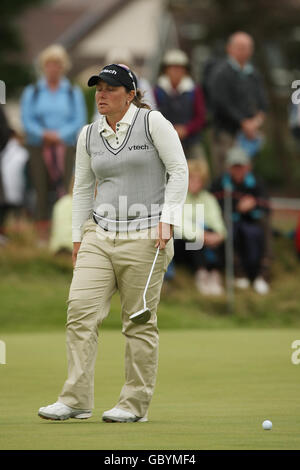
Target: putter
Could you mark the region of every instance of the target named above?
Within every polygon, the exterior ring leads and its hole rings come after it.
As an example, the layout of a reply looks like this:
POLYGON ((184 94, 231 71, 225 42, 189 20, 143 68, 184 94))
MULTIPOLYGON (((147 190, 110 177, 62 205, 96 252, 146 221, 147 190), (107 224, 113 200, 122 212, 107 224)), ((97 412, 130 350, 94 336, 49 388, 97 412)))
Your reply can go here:
POLYGON ((143 324, 147 322, 150 318, 151 316, 151 312, 149 308, 147 308, 146 303, 146 294, 150 281, 152 274, 158 255, 160 247, 158 247, 156 253, 148 278, 143 295, 143 301, 144 305, 143 309, 142 309, 135 313, 131 315, 130 315, 129 319, 133 322, 137 324, 143 324))

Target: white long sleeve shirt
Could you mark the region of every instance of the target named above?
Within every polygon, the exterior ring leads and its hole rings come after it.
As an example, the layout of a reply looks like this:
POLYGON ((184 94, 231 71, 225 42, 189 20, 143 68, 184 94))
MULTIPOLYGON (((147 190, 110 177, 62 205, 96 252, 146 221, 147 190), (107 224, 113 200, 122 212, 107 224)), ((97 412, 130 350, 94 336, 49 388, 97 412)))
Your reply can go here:
MULTIPOLYGON (((168 179, 165 191, 165 198, 160 221, 177 226, 181 224, 181 209, 186 199, 188 184, 188 169, 186 160, 178 134, 171 123, 163 117, 159 111, 152 111, 149 115, 149 130, 155 147, 165 167, 168 174, 168 179)), ((95 191, 96 177, 91 167, 91 158, 86 150, 86 138, 87 126, 84 126, 78 138, 76 154, 75 177, 73 193, 72 226, 72 238, 73 242, 80 242, 82 238, 82 228, 84 223, 90 215, 93 209, 95 191)), ((116 125, 116 133, 108 124, 105 116, 101 116, 98 123, 98 130, 107 141, 111 147, 115 149, 121 146, 133 119, 136 110, 136 106, 131 104, 128 110, 121 120, 116 125)))

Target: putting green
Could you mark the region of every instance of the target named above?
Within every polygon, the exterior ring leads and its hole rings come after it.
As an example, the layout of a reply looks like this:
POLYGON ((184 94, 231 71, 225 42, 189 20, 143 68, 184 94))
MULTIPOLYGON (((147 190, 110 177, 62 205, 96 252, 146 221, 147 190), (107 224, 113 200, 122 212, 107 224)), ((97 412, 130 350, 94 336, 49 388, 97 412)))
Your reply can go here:
POLYGON ((101 413, 115 405, 123 382, 123 363, 124 341, 120 332, 107 330, 100 334, 99 353, 96 367, 95 390, 95 410, 92 418, 85 421, 71 420, 60 422, 42 420, 37 415, 38 407, 55 402, 66 375, 66 365, 64 333, 6 334, 0 337, 6 344, 7 364, 0 366, 1 399, 0 412, 0 449, 154 449, 300 449, 300 365, 294 365, 291 360, 293 340, 300 339, 300 330, 237 330, 206 330, 162 331, 160 338, 160 363, 156 389, 150 409, 148 423, 112 424, 101 423, 101 413), (273 423, 273 431, 263 431, 262 426, 263 419, 270 419, 273 423))

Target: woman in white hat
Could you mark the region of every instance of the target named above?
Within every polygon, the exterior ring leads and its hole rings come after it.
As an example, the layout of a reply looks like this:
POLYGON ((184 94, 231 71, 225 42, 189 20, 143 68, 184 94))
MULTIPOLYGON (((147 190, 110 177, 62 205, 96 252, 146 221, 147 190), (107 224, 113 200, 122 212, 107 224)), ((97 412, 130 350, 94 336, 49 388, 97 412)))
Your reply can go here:
POLYGON ((98 327, 109 313, 111 297, 118 288, 120 294, 122 313, 123 333, 126 339, 125 362, 125 382, 116 406, 103 413, 102 419, 107 422, 122 422, 147 421, 147 415, 155 384, 158 360, 158 346, 157 311, 164 274, 173 256, 173 225, 181 225, 180 210, 186 198, 188 179, 187 164, 178 135, 171 124, 157 111, 150 111, 141 101, 135 74, 122 64, 111 64, 104 67, 99 74, 90 78, 87 85, 96 87, 96 102, 101 115, 99 120, 83 129, 78 139, 73 200, 73 256, 75 268, 68 301, 67 339, 68 355, 68 377, 56 403, 39 409, 39 415, 45 419, 62 420, 70 418, 89 418, 94 404, 94 371, 97 349, 98 327), (134 323, 130 318, 133 314, 144 312, 145 302, 151 317, 138 316, 134 323), (97 180, 97 197, 93 197, 97 180))
POLYGON ((188 57, 184 51, 177 49, 171 49, 165 54, 162 64, 162 73, 159 77, 154 91, 157 104, 157 108, 174 126, 180 138, 185 152, 186 158, 196 158, 205 156, 201 144, 201 131, 205 123, 205 107, 203 94, 200 87, 196 85, 189 72, 189 61, 188 57))

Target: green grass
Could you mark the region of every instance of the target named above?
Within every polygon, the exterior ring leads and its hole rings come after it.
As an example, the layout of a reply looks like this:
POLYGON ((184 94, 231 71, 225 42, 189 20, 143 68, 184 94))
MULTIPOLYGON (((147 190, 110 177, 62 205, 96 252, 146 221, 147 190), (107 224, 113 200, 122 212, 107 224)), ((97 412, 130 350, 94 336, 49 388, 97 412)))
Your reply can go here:
MULTIPOLYGON (((281 238, 275 240, 275 254, 272 270, 271 293, 266 296, 259 296, 250 289, 245 292, 236 292, 234 310, 229 312, 225 296, 220 298, 203 297, 197 292, 191 275, 178 269, 178 276, 169 291, 164 284, 158 312, 160 329, 222 328, 245 327, 300 327, 300 317, 299 313, 300 295, 299 283, 300 273, 300 263, 293 250, 292 240, 281 238)), ((15 243, 0 251, 0 291, 1 305, 0 309, 1 331, 31 331, 62 329, 66 320, 66 302, 72 275, 70 258, 57 258, 46 252, 15 243)), ((104 328, 120 328, 120 301, 117 293, 112 300, 110 314, 103 324, 104 328)))
POLYGON ((107 330, 100 333, 100 343, 95 378, 95 410, 92 418, 85 421, 70 420, 63 422, 42 421, 37 415, 38 407, 55 401, 66 375, 65 339, 63 332, 25 333, 10 333, 0 334, 7 346, 7 365, 0 365, 1 386, 0 425, 0 449, 103 449, 107 450, 144 449, 300 449, 300 437, 299 366, 291 364, 291 343, 300 337, 300 329, 220 330, 210 330, 160 331, 160 356, 159 371, 155 393, 150 407, 148 423, 112 424, 101 423, 101 413, 116 404, 123 381, 123 366, 124 344, 121 333, 107 330), (270 419, 273 423, 273 431, 263 431, 261 424, 264 419, 270 419))
MULTIPOLYGON (((160 331, 160 358, 158 380, 149 415, 150 423, 106 424, 101 422, 101 413, 116 403, 123 383, 124 341, 121 334, 120 305, 118 294, 113 297, 109 316, 104 322, 100 332, 100 349, 96 368, 95 387, 95 410, 92 418, 86 421, 69 420, 65 422, 52 422, 41 420, 37 415, 38 408, 55 401, 65 379, 67 366, 65 347, 64 327, 66 319, 66 302, 72 275, 71 259, 53 257, 48 251, 35 249, 30 232, 28 238, 15 236, 10 244, 0 250, 0 339, 7 343, 7 365, 0 365, 1 400, 0 409, 0 449, 99 449, 112 450, 149 449, 300 449, 299 366, 291 364, 292 342, 300 337, 299 292, 300 264, 294 252, 292 239, 280 238, 274 240, 274 260, 272 268, 271 293, 266 296, 259 296, 252 291, 236 292, 234 310, 228 311, 225 297, 217 299, 203 297, 196 291, 192 277, 188 273, 178 270, 178 276, 169 290, 164 284, 158 312, 158 320, 160 331), (273 421, 273 431, 264 431, 260 425, 265 418, 273 421)), ((285 221, 282 226, 285 231, 287 226, 285 221)))

